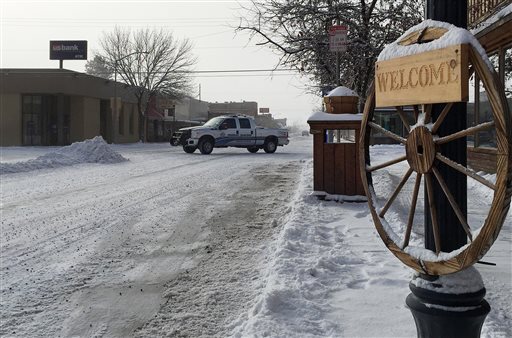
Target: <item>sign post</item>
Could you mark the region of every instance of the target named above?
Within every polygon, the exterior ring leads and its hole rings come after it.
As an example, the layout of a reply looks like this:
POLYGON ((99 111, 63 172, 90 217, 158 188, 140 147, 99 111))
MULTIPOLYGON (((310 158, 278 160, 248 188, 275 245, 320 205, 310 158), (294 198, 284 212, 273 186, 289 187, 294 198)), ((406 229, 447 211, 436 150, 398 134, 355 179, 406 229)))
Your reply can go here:
POLYGON ((340 74, 339 53, 344 52, 347 50, 347 41, 348 27, 344 25, 336 25, 330 27, 329 32, 329 50, 336 53, 336 82, 339 87, 340 83, 340 74))

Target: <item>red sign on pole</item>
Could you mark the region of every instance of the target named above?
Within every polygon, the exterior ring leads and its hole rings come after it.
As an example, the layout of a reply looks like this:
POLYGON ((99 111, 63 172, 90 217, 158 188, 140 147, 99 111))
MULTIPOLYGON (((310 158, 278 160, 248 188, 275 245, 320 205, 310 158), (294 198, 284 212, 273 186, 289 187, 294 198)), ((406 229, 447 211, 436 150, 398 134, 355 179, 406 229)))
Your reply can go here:
POLYGON ((344 25, 336 25, 330 27, 329 32, 329 50, 332 52, 343 52, 347 50, 347 39, 348 27, 344 25))

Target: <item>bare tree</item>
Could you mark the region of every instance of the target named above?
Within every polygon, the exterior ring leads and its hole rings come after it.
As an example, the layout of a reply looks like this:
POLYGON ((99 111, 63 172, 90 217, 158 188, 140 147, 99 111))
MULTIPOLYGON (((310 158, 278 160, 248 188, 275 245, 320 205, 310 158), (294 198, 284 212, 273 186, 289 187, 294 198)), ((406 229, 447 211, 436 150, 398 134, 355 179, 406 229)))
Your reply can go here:
MULTIPOLYGON (((93 61, 104 62, 104 66, 107 70, 111 70, 125 82, 130 85, 136 98, 139 116, 139 125, 140 139, 146 141, 147 116, 144 112, 148 111, 149 103, 154 96, 160 95, 172 98, 180 98, 190 93, 192 87, 191 68, 196 63, 196 59, 192 54, 192 46, 188 39, 180 41, 176 40, 172 33, 163 30, 145 29, 134 31, 117 27, 111 32, 105 33, 100 40, 102 51, 96 54, 93 61)), ((110 77, 112 73, 106 75, 110 77)))
POLYGON ((335 86, 338 81, 342 84, 353 89, 364 99, 374 73, 374 63, 385 45, 395 40, 407 29, 421 21, 423 13, 423 0, 393 0, 389 1, 377 0, 281 0, 267 1, 253 0, 251 6, 246 6, 237 31, 245 31, 258 40, 258 45, 267 45, 281 56, 277 66, 287 66, 303 72, 314 84, 313 91, 318 94, 322 88, 335 86), (340 80, 336 79, 336 54, 329 52, 328 39, 328 31, 331 25, 341 24, 349 26, 349 43, 347 52, 339 53, 340 70, 340 80))

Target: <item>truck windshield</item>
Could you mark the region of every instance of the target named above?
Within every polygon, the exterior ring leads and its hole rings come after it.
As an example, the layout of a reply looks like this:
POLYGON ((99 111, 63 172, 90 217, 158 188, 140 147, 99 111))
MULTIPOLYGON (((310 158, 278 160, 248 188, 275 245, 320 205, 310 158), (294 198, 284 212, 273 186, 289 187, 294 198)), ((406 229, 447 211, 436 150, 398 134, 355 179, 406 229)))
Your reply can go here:
POLYGON ((217 127, 221 124, 224 119, 219 117, 214 117, 216 118, 211 119, 204 124, 203 126, 210 127, 217 127))

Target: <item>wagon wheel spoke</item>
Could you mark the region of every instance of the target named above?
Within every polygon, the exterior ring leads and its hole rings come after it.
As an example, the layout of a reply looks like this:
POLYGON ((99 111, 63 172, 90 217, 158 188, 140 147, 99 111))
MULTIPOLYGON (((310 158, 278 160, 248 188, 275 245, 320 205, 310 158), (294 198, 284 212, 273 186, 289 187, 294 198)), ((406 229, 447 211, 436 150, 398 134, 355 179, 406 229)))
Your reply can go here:
POLYGON ((432 134, 436 134, 438 129, 441 125, 448 113, 451 109, 453 105, 453 103, 449 103, 445 105, 445 106, 437 119, 432 128, 432 134))
POLYGON ((426 183, 428 199, 431 217, 433 234, 434 238, 436 254, 439 254, 441 250, 441 243, 439 230, 439 226, 437 216, 437 211, 434 202, 434 194, 433 190, 431 174, 426 173, 425 176, 425 183, 426 183))
POLYGON ((400 119, 401 119, 404 126, 408 133, 409 131, 410 133, 410 125, 407 119, 407 117, 403 109, 403 107, 397 106, 395 108, 399 115, 400 119))
POLYGON ((407 182, 413 171, 413 170, 414 169, 410 168, 409 169, 398 185, 393 193, 378 216, 383 217, 400 192, 405 184, 407 182))
POLYGON ((369 122, 368 125, 372 128, 379 131, 385 135, 389 137, 402 144, 404 144, 406 143, 406 139, 396 134, 391 132, 379 125, 374 122, 369 122))
POLYGON ((435 139, 435 143, 439 145, 442 144, 447 143, 452 141, 475 133, 480 131, 492 129, 495 125, 495 121, 489 121, 491 122, 486 122, 460 131, 440 138, 436 140, 435 139))
POLYGON ((432 108, 433 106, 432 104, 428 104, 423 106, 423 111, 425 115, 424 119, 425 123, 430 123, 431 121, 432 108))
POLYGON ((366 169, 367 172, 370 172, 387 167, 406 160, 406 155, 405 155, 389 161, 373 166, 367 166, 366 169))
POLYGON ((416 208, 417 200, 419 194, 419 190, 421 181, 422 174, 421 173, 417 173, 413 194, 412 200, 409 212, 409 216, 403 243, 402 248, 403 249, 409 245, 410 236, 412 229, 413 222, 416 208))
POLYGON ((466 219, 456 202, 454 198, 437 168, 433 167, 432 170, 449 202, 456 215, 471 242, 473 240, 471 230, 468 224, 466 219))
POLYGON ((437 159, 442 162, 456 170, 476 180, 477 181, 493 190, 497 190, 495 184, 487 180, 479 175, 474 171, 448 158, 438 153, 436 155, 436 159, 437 159))

